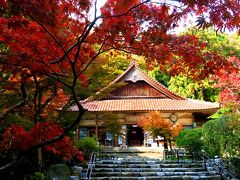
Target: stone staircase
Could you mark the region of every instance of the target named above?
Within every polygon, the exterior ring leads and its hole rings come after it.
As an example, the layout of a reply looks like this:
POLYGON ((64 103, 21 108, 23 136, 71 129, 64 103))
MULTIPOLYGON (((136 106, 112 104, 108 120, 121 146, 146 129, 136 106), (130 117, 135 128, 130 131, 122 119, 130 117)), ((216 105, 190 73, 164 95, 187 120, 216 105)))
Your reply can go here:
POLYGON ((164 161, 157 158, 143 157, 135 155, 130 155, 125 154, 120 156, 116 154, 115 155, 107 158, 101 158, 96 161, 95 166, 92 172, 92 180, 103 180, 107 179, 111 180, 120 179, 134 179, 138 180, 153 179, 161 179, 165 180, 170 179, 179 180, 186 179, 184 180, 191 179, 220 180, 221 176, 216 173, 213 169, 209 168, 206 171, 201 161, 195 162, 190 161, 192 160, 181 160, 181 162, 173 161, 164 161))

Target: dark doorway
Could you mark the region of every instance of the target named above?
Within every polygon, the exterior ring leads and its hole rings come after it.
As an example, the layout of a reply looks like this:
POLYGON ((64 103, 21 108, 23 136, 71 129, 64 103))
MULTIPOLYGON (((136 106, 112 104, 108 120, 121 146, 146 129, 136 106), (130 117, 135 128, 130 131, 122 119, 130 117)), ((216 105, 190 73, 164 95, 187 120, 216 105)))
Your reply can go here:
POLYGON ((142 146, 143 144, 144 136, 143 129, 139 127, 136 125, 131 125, 127 126, 127 142, 128 146, 142 146))

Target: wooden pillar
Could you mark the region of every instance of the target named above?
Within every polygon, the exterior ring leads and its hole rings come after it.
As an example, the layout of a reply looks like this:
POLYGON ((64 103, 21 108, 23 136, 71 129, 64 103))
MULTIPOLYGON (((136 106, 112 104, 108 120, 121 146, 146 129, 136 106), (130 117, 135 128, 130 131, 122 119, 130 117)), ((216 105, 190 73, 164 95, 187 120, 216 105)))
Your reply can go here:
POLYGON ((127 144, 127 125, 123 125, 122 128, 121 132, 122 131, 121 139, 122 137, 122 146, 124 146, 124 148, 127 144))
POLYGON ((96 124, 95 129, 96 139, 98 142, 98 114, 96 114, 96 117, 95 122, 96 124))

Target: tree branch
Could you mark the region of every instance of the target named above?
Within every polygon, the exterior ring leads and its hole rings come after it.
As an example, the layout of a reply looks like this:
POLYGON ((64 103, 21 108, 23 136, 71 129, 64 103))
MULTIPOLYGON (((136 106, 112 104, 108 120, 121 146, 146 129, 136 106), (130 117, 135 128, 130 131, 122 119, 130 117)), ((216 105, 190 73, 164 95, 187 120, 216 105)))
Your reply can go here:
POLYGON ((69 62, 71 62, 71 58, 69 57, 67 52, 60 41, 45 27, 43 23, 39 22, 37 19, 32 16, 30 16, 33 20, 43 28, 45 32, 48 32, 46 33, 50 35, 50 36, 57 44, 63 51, 66 56, 64 56, 68 58, 69 62))
MULTIPOLYGON (((66 50, 66 54, 65 54, 60 58, 58 59, 60 60, 49 62, 52 64, 54 64, 59 63, 65 59, 69 52, 70 53, 77 45, 78 47, 78 42, 79 44, 78 40, 76 43, 72 45, 66 50)), ((87 24, 84 28, 83 33, 77 38, 80 39, 81 39, 81 38, 86 30, 88 26, 87 24)))
MULTIPOLYGON (((83 115, 86 111, 83 107, 78 100, 78 98, 75 89, 78 77, 77 68, 76 70, 75 64, 77 60, 79 57, 79 53, 81 49, 81 46, 85 41, 98 19, 105 18, 114 18, 126 15, 127 14, 134 9, 140 6, 145 3, 149 2, 151 0, 147 0, 143 2, 134 6, 129 9, 124 13, 111 16, 104 16, 106 17, 100 16, 96 17, 96 12, 95 14, 95 18, 90 24, 85 26, 83 33, 78 37, 78 41, 66 50, 58 39, 40 22, 33 18, 44 30, 44 31, 50 35, 52 39, 56 42, 59 47, 63 50, 64 54, 58 61, 51 62, 51 64, 59 63, 60 62, 67 57, 68 60, 71 67, 72 72, 73 76, 72 84, 70 86, 58 77, 53 76, 49 74, 47 76, 52 78, 66 86, 71 91, 73 102, 77 105, 78 109, 78 114, 76 118, 74 120, 72 124, 71 124, 63 130, 62 134, 51 139, 45 141, 36 145, 25 151, 21 153, 17 160, 6 165, 0 168, 0 170, 3 170, 12 166, 17 163, 16 162, 16 161, 20 161, 24 156, 30 152, 34 151, 41 147, 54 143, 62 139, 69 131, 73 129, 79 124, 81 120, 83 115), (69 53, 78 45, 78 49, 73 62, 72 62, 70 56, 69 58, 69 53)), ((83 72, 92 62, 97 56, 106 51, 101 51, 103 47, 101 47, 96 55, 92 57, 92 58, 86 66, 81 72, 83 72)), ((22 89, 23 93, 22 92, 22 97, 25 97, 26 91, 23 91, 25 88, 25 83, 24 86, 20 88, 22 89)), ((25 104, 27 97, 27 95, 25 99, 25 104)))
POLYGON ((104 45, 106 40, 102 43, 102 44, 98 51, 98 53, 94 55, 91 59, 86 65, 78 74, 78 76, 84 72, 89 66, 99 55, 103 53, 111 50, 115 48, 110 48, 106 50, 102 51, 101 51, 104 45))
POLYGON ((134 9, 138 7, 151 1, 152 0, 145 0, 147 1, 143 1, 143 2, 133 6, 130 8, 125 12, 121 14, 119 14, 108 16, 104 16, 101 18, 114 18, 123 16, 127 14, 134 9))
POLYGON ((24 159, 26 157, 23 156, 17 160, 14 160, 7 164, 1 167, 0 166, 0 171, 2 171, 11 167, 16 166, 16 165, 21 163, 24 159))
POLYGON ((96 20, 97 12, 97 0, 95 0, 94 5, 95 8, 94 13, 94 17, 96 20))
POLYGON ((34 96, 34 108, 35 106, 34 121, 37 122, 38 120, 38 118, 42 112, 43 112, 45 107, 57 96, 57 85, 55 84, 47 84, 47 85, 43 87, 43 86, 41 87, 39 82, 38 82, 36 77, 34 77, 34 81, 36 86, 36 90, 34 96), (50 88, 51 87, 53 87, 52 91, 53 91, 50 97, 47 98, 43 104, 42 103, 42 95, 43 91, 50 88), (38 96, 38 101, 37 99, 38 96))
POLYGON ((3 115, 0 115, 0 120, 5 120, 6 117, 11 113, 17 112, 16 111, 15 109, 22 107, 27 101, 27 93, 25 83, 25 81, 21 81, 20 84, 20 90, 21 98, 22 100, 17 103, 6 110, 5 111, 3 115))

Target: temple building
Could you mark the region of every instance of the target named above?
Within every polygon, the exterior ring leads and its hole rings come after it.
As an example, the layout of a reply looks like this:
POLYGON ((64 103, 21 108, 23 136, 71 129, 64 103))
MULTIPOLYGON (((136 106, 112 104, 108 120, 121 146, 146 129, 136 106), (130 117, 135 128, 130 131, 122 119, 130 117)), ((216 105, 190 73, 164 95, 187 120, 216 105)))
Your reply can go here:
MULTIPOLYGON (((142 128, 138 126, 138 121, 144 116, 151 111, 157 111, 161 112, 163 118, 176 124, 180 123, 186 128, 193 128, 200 127, 207 121, 207 117, 213 114, 220 108, 218 103, 209 102, 184 98, 171 91, 167 88, 149 76, 138 67, 137 63, 133 62, 129 65, 128 69, 102 90, 96 93, 96 98, 92 96, 80 102, 87 111, 83 119, 79 125, 77 133, 79 138, 82 138, 86 136, 95 136, 102 145, 109 146, 154 146, 155 140, 148 132, 144 132, 142 128), (122 127, 121 131, 121 135, 115 136, 108 132, 105 126, 105 114, 110 112, 112 113, 118 118, 113 120, 120 122, 122 127), (122 82, 122 85, 110 91, 106 93, 109 88, 122 82)), ((78 110, 77 106, 72 106, 69 113, 73 113, 78 110)))

